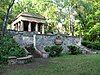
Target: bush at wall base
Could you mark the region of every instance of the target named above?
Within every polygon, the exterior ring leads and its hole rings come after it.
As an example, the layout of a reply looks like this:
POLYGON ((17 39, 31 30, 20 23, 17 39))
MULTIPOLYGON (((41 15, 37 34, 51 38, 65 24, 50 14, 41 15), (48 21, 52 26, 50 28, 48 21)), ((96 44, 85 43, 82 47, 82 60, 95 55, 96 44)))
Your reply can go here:
POLYGON ((49 52, 49 56, 52 57, 60 56, 60 55, 63 50, 62 46, 58 45, 53 45, 55 46, 47 46, 43 49, 47 52, 49 52))
POLYGON ((73 45, 68 45, 70 46, 67 46, 69 50, 69 53, 73 55, 81 54, 81 53, 80 49, 73 45))
POLYGON ((86 40, 83 40, 81 43, 82 45, 87 47, 88 48, 89 48, 93 50, 100 50, 100 41, 94 41, 94 42, 86 40))
POLYGON ((26 54, 25 50, 18 45, 11 36, 7 35, 3 36, 0 36, 0 62, 6 62, 8 57, 11 56, 21 57, 26 56, 26 54))

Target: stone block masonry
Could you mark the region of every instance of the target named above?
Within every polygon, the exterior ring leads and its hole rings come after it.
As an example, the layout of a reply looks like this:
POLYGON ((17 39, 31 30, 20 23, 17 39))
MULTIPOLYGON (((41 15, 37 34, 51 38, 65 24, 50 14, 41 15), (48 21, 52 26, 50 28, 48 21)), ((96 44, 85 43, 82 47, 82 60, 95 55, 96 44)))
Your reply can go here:
MULTIPOLYGON (((19 35, 15 35, 14 38, 16 42, 23 46, 31 44, 34 44, 38 50, 44 51, 44 47, 49 46, 55 45, 54 40, 56 39, 57 35, 51 35, 39 34, 32 34, 31 36, 24 34, 17 34, 19 35), (33 36, 35 35, 35 37, 33 36)), ((67 52, 68 50, 67 46, 70 45, 77 45, 79 42, 79 38, 68 36, 67 37, 64 35, 60 35, 61 40, 62 42, 61 46, 64 48, 63 52, 67 52)))
MULTIPOLYGON (((56 39, 57 35, 36 35, 36 44, 37 46, 41 46, 43 48, 47 46, 51 46, 55 45, 54 40, 56 39)), ((61 45, 64 49, 65 50, 62 52, 67 52, 68 50, 67 46, 70 45, 75 45, 79 43, 79 38, 71 37, 69 36, 67 37, 63 35, 60 35, 61 41, 62 39, 62 44, 61 45)))

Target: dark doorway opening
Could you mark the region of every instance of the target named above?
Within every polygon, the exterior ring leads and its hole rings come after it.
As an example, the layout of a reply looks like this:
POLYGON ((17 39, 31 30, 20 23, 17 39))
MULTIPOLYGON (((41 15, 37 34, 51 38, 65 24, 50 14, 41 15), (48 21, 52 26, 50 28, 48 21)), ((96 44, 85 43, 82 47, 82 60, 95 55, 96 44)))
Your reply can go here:
POLYGON ((24 29, 24 31, 28 31, 28 27, 29 23, 28 21, 23 21, 24 29))
POLYGON ((36 24, 37 23, 33 22, 31 24, 31 31, 35 31, 35 28, 36 24))
POLYGON ((42 23, 38 23, 38 30, 41 34, 42 32, 42 23))

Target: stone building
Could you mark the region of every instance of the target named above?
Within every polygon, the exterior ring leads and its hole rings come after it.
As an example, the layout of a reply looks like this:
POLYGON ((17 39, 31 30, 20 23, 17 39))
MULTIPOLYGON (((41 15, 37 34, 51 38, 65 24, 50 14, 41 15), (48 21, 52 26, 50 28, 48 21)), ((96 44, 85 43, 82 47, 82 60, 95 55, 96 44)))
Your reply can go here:
POLYGON ((12 21, 11 28, 12 30, 21 31, 31 32, 35 32, 39 34, 44 34, 44 25, 46 22, 46 21, 45 17, 42 16, 38 14, 32 14, 25 12, 21 13, 20 13, 13 22, 12 21))

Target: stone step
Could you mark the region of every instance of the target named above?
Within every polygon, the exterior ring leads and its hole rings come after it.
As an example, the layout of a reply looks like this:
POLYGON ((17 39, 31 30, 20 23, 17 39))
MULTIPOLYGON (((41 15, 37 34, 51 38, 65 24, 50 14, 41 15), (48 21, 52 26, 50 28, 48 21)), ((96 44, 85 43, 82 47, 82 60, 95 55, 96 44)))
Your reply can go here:
POLYGON ((32 55, 33 55, 34 58, 43 58, 41 57, 46 58, 48 57, 48 53, 45 52, 41 45, 39 46, 38 44, 35 49, 36 50, 32 50, 31 46, 30 48, 24 48, 32 55))

